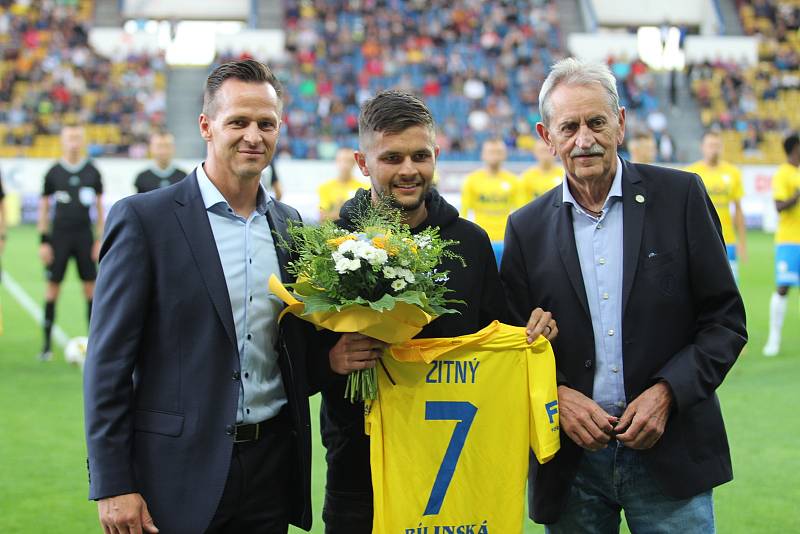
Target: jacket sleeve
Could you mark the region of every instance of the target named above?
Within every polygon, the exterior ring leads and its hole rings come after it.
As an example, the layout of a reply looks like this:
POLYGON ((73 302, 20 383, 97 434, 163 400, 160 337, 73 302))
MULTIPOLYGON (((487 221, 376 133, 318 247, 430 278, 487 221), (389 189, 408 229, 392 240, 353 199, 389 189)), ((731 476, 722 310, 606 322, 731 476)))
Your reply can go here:
MULTIPOLYGON (((522 251, 518 227, 518 218, 511 215, 508 220, 505 235, 503 255, 500 268, 500 276, 506 299, 506 313, 509 324, 526 327, 531 311, 540 304, 532 301, 528 285, 528 275, 524 255, 522 251)), ((569 385, 566 376, 556 367, 556 380, 558 385, 569 385)))
POLYGON ((508 319, 509 324, 516 326, 525 326, 532 306, 527 286, 527 271, 516 226, 517 218, 510 215, 507 221, 502 259, 500 267, 500 277, 506 298, 508 319))
POLYGON ((511 317, 508 309, 509 307, 500 278, 493 249, 485 231, 481 230, 482 237, 481 241, 482 253, 484 260, 482 268, 484 273, 481 287, 480 308, 480 323, 483 328, 496 319, 507 324, 511 322, 511 317))
POLYGON ((137 491, 132 470, 133 408, 133 377, 141 336, 151 297, 151 275, 149 267, 149 253, 140 219, 130 203, 123 200, 116 203, 111 210, 101 251, 100 267, 96 283, 87 355, 84 371, 84 410, 90 484, 89 499, 98 499, 137 491))
POLYGON ((686 200, 686 241, 688 245, 689 271, 692 299, 697 321, 693 342, 682 349, 661 369, 655 378, 667 381, 672 390, 677 410, 684 410, 712 396, 738 357, 747 340, 746 321, 744 305, 728 263, 718 217, 712 204, 698 176, 694 176, 690 183, 686 200))

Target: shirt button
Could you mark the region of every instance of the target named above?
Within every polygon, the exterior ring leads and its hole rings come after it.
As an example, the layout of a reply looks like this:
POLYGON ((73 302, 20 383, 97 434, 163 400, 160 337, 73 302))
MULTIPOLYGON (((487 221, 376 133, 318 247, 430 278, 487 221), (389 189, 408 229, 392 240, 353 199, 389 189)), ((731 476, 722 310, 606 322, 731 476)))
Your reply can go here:
POLYGON ((609 295, 606 291, 605 293, 603 293, 602 297, 604 300, 608 300, 609 299, 609 295))
POLYGON ((250 258, 249 261, 250 264, 252 264, 252 258, 250 258))
POLYGON ((606 259, 601 257, 600 259, 599 257, 598 263, 601 265, 605 265, 606 261, 606 259))
POLYGON ((246 410, 247 415, 248 414, 250 413, 250 409, 248 407, 246 410))
POLYGON ((619 368, 618 367, 615 367, 611 368, 611 370, 613 373, 617 373, 619 372, 619 368))
POLYGON ((229 425, 227 426, 226 427, 226 434, 230 436, 234 435, 234 427, 233 425, 229 425))
POLYGON ((236 381, 240 379, 240 372, 238 371, 234 371, 232 375, 232 380, 236 381))
POLYGON ((251 303, 253 299, 252 294, 249 298, 249 300, 251 303))
POLYGON ((587 369, 592 367, 593 363, 591 360, 585 360, 584 364, 587 369))
POLYGON ((609 329, 608 331, 608 335, 611 336, 612 336, 616 333, 615 332, 613 329, 609 329))
POLYGON ((247 372, 245 372, 244 375, 245 378, 249 378, 249 373, 247 372))
POLYGON ((247 334, 247 340, 251 340, 252 339, 252 335, 251 334, 247 334))
POLYGON ((602 223, 598 222, 597 227, 597 229, 602 229, 603 227, 602 223))
POLYGON ((620 408, 624 408, 625 407, 625 403, 621 401, 617 401, 619 402, 615 403, 616 407, 620 408))

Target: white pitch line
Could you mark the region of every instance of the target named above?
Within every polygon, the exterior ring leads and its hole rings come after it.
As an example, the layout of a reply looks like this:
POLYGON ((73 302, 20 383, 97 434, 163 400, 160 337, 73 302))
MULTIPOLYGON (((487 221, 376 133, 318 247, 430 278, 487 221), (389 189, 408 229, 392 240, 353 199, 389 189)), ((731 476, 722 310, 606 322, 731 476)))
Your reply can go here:
MULTIPOLYGON (((40 305, 37 304, 5 269, 2 274, 2 283, 15 299, 39 325, 43 325, 43 313, 40 305)), ((56 343, 63 348, 67 343, 69 339, 68 335, 57 325, 53 325, 52 334, 56 343)))

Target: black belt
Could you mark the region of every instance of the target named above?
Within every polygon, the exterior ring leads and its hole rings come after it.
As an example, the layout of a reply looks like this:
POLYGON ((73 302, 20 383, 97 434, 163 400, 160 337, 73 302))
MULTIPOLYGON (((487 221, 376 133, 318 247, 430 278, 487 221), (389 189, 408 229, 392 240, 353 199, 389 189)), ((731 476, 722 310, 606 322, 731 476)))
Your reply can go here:
POLYGON ((288 422, 288 411, 284 406, 277 415, 267 420, 258 423, 242 424, 233 425, 229 427, 228 434, 234 437, 234 443, 242 443, 259 440, 263 436, 269 431, 273 430, 277 426, 282 425, 288 422))

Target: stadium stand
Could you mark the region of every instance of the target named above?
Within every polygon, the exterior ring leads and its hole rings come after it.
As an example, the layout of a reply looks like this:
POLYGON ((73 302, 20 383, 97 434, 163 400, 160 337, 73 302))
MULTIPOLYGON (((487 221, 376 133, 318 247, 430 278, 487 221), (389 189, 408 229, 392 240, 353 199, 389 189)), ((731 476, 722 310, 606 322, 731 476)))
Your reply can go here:
POLYGON ((780 163, 784 158, 781 143, 786 131, 800 128, 800 5, 797 1, 777 2, 770 0, 738 0, 738 8, 744 33, 760 38, 758 65, 746 66, 731 62, 711 61, 689 66, 688 73, 693 93, 701 107, 701 121, 705 127, 719 129, 722 133, 725 157, 733 163, 780 163))
POLYGON ((97 54, 88 43, 88 31, 93 17, 94 1, 67 0, 58 2, 33 1, 29 2, 0 2, 0 157, 57 157, 60 153, 58 134, 62 124, 78 122, 86 124, 90 156, 123 156, 142 157, 146 154, 147 139, 152 128, 164 126, 166 67, 162 56, 146 55, 132 55, 113 61, 97 54))
MULTIPOLYGON (((427 102, 440 126, 437 138, 446 160, 479 160, 482 141, 499 136, 508 144, 510 161, 528 160, 536 137, 535 124, 539 119, 538 93, 550 64, 566 55, 558 19, 556 1, 517 0, 502 3, 435 0, 431 2, 305 2, 285 0, 288 60, 276 68, 288 90, 282 146, 293 158, 332 159, 338 146, 356 146, 358 107, 363 100, 379 89, 399 88, 415 92, 427 102)), ((613 58, 609 61, 618 77, 622 101, 643 124, 659 106, 646 64, 613 58)), ((229 55, 221 55, 217 62, 233 58, 229 55)))

